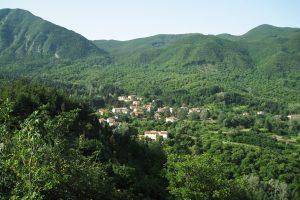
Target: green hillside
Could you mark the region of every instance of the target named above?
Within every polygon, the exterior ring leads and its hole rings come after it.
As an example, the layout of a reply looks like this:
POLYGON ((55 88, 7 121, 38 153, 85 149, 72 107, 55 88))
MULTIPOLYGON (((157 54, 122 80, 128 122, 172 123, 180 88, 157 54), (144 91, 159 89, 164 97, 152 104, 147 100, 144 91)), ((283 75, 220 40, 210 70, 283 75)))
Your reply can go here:
POLYGON ((130 41, 93 41, 97 46, 104 49, 114 55, 118 62, 125 63, 168 65, 180 65, 178 66, 194 64, 219 63, 224 62, 226 63, 237 65, 237 62, 242 65, 251 65, 251 60, 248 56, 247 50, 240 45, 227 40, 220 39, 214 36, 207 36, 200 34, 186 34, 182 35, 159 35, 146 38, 132 40, 130 41))
POLYGON ((37 199, 166 200, 170 199, 239 200, 300 200, 300 29, 275 27, 270 25, 261 25, 240 36, 227 34, 205 35, 199 33, 175 35, 159 35, 127 41, 105 40, 90 41, 76 33, 41 19, 24 10, 1 9, 0 17, 0 199, 37 199))
POLYGON ((66 84, 75 84, 88 90, 90 95, 96 96, 100 88, 109 85, 114 85, 130 93, 154 94, 168 102, 199 104, 203 103, 203 99, 198 97, 197 93, 203 88, 210 89, 216 87, 220 87, 227 92, 234 92, 248 97, 289 103, 297 106, 300 99, 299 93, 300 87, 299 81, 300 77, 300 29, 294 28, 282 28, 269 25, 261 25, 240 36, 235 36, 227 34, 215 35, 191 34, 169 35, 159 35, 126 41, 104 40, 90 41, 75 33, 34 16, 27 11, 3 9, 1 12, 0 63, 10 62, 10 64, 2 64, 0 69, 3 77, 22 77, 54 82, 59 85, 66 84))
POLYGON ((125 52, 126 50, 132 52, 133 52, 147 48, 158 48, 163 47, 181 38, 184 38, 194 34, 178 35, 168 35, 160 34, 162 35, 158 35, 145 38, 141 38, 128 41, 107 40, 97 40, 93 42, 97 45, 97 46, 106 50, 111 53, 116 54, 121 54, 125 52))
MULTIPOLYGON (((122 42, 120 41, 108 41, 96 42, 99 47, 108 51, 114 56, 117 61, 116 65, 112 66, 105 72, 93 70, 102 79, 118 85, 123 88, 130 90, 134 88, 135 91, 153 91, 155 87, 162 89, 163 93, 172 93, 176 90, 180 90, 188 96, 193 96, 202 87, 209 87, 220 86, 224 87, 226 91, 233 91, 247 95, 284 102, 299 102, 300 98, 297 91, 300 89, 299 80, 300 75, 299 48, 299 29, 291 28, 281 28, 268 25, 262 25, 241 36, 236 36, 225 34, 215 36, 209 35, 193 34, 179 35, 176 37, 173 35, 164 35, 163 40, 169 42, 162 42, 162 36, 160 35, 147 38, 122 42), (156 43, 164 44, 156 47, 150 44, 158 44, 156 43), (115 77, 111 74, 119 74, 115 77), (273 37, 276 33, 278 37, 273 37)), ((98 80, 93 79, 96 85, 102 82, 98 80)), ((166 95, 166 99, 173 95, 166 95)))
POLYGON ((33 15, 30 12, 18 9, 2 9, 0 12, 0 58, 8 60, 16 59, 27 57, 46 57, 60 59, 75 59, 84 58, 91 55, 97 55, 102 56, 108 54, 104 51, 99 49, 92 43, 82 36, 74 32, 51 23, 33 15))
POLYGON ((300 29, 290 28, 281 28, 268 25, 262 25, 248 32, 240 38, 240 41, 245 41, 248 43, 250 51, 252 56, 256 61, 258 67, 271 76, 274 75, 288 76, 298 72, 299 75, 300 65, 300 29))
POLYGON ((281 38, 287 38, 292 36, 296 34, 299 34, 300 30, 296 28, 282 27, 276 27, 271 25, 265 24, 259 26, 254 28, 238 38, 243 39, 249 41, 261 41, 266 39, 281 38))
POLYGON ((280 77, 289 75, 294 76, 295 72, 299 73, 300 67, 299 68, 300 60, 299 54, 300 50, 300 29, 296 28, 283 27, 283 28, 265 24, 257 27, 240 36, 235 36, 227 34, 222 34, 218 35, 218 37, 238 42, 247 45, 252 58, 256 61, 256 65, 258 69, 262 72, 267 74, 270 76, 275 76, 280 77))
POLYGON ((93 41, 97 46, 110 52, 119 62, 126 63, 165 65, 176 65, 180 66, 192 64, 221 63, 232 67, 255 66, 264 73, 271 75, 293 74, 295 69, 299 73, 300 29, 292 28, 281 28, 268 25, 262 25, 253 29, 241 36, 235 36, 228 34, 222 34, 215 36, 196 34, 174 35, 160 35, 139 39, 127 41, 93 41))

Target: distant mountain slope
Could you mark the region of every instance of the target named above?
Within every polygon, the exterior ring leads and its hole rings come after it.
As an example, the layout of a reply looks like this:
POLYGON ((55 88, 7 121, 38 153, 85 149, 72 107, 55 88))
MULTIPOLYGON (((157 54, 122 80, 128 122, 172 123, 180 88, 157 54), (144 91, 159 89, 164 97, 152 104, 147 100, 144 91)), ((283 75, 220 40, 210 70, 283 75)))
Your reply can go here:
POLYGON ((208 36, 200 34, 183 34, 181 35, 160 35, 128 41, 93 41, 97 46, 106 50, 116 57, 120 62, 124 63, 124 62, 145 64, 166 65, 194 65, 212 63, 214 64, 223 62, 227 64, 250 66, 252 63, 247 51, 242 45, 236 44, 234 42, 226 40, 213 36, 208 36))
POLYGON ((218 37, 222 39, 227 39, 228 40, 235 41, 239 39, 239 36, 232 35, 230 34, 225 33, 216 35, 218 37))
POLYGON ((251 30, 245 34, 239 37, 239 41, 242 42, 247 43, 249 51, 252 57, 256 62, 257 68, 271 75, 283 75, 292 74, 300 70, 300 29, 296 28, 284 28, 276 27, 269 25, 261 25, 251 30))
POLYGON ((92 55, 97 55, 102 56, 108 54, 104 51, 99 49, 91 42, 82 36, 74 32, 53 24, 33 15, 28 11, 17 9, 2 9, 0 12, 0 58, 23 58, 28 56, 39 57, 43 56, 48 57, 67 59, 74 59, 83 58, 92 55))
POLYGON ((228 34, 212 35, 192 34, 170 35, 159 35, 127 41, 104 40, 90 41, 78 34, 41 19, 24 10, 1 9, 0 14, 0 77, 21 77, 62 82, 68 84, 85 85, 91 92, 93 88, 97 90, 108 84, 115 85, 132 93, 148 93, 167 94, 175 92, 187 94, 197 94, 201 88, 210 88, 221 87, 229 91, 262 97, 268 99, 272 97, 276 100, 299 102, 300 76, 300 29, 294 28, 281 28, 268 25, 261 25, 240 36, 236 36, 228 34))
POLYGON ((125 54, 131 54, 143 51, 147 49, 158 49, 162 48, 171 43, 179 39, 187 37, 194 34, 186 34, 172 35, 160 34, 162 35, 157 35, 149 37, 130 40, 128 41, 106 40, 99 40, 93 41, 98 47, 104 49, 109 52, 115 55, 121 56, 125 54))
POLYGON ((163 50, 160 52, 159 57, 156 61, 156 63, 162 62, 166 62, 170 65, 190 65, 213 64, 219 64, 230 65, 233 67, 239 66, 242 67, 250 67, 252 64, 251 58, 249 56, 247 50, 241 45, 235 43, 231 41, 220 39, 214 36, 208 36, 199 34, 180 39, 173 43, 169 45, 163 50))
POLYGON ((128 41, 93 41, 97 46, 104 49, 114 55, 116 59, 120 63, 134 63, 138 65, 150 64, 162 66, 171 65, 179 65, 179 66, 208 64, 222 64, 231 67, 255 67, 259 70, 270 75, 280 76, 284 74, 290 74, 294 71, 300 71, 300 29, 294 28, 282 28, 269 25, 261 25, 240 36, 236 36, 228 34, 221 34, 216 36, 197 34, 169 35, 160 35, 128 41))
POLYGON ((300 33, 300 29, 296 28, 282 27, 278 27, 266 24, 265 24, 258 26, 248 31, 248 32, 238 38, 243 39, 249 41, 261 41, 265 39, 271 40, 277 38, 289 38, 300 33))
POLYGON ((266 40, 272 40, 278 38, 290 38, 300 33, 300 29, 298 28, 282 27, 278 27, 266 24, 264 24, 256 27, 250 30, 244 34, 239 36, 235 35, 227 34, 227 33, 216 35, 217 37, 234 41, 243 40, 249 42, 261 41, 266 40))

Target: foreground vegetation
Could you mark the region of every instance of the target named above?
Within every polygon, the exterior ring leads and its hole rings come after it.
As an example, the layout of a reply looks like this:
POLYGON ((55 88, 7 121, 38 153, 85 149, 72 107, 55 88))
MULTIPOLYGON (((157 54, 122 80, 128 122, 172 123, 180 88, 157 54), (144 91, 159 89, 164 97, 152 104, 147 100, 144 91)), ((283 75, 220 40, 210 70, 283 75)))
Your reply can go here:
POLYGON ((174 123, 164 123, 164 121, 145 120, 137 118, 129 118, 116 128, 112 128, 99 124, 95 115, 90 115, 93 111, 86 105, 66 97, 62 93, 44 86, 40 86, 24 81, 17 81, 13 83, 2 82, 0 91, 1 101, 1 145, 1 170, 0 193, 3 199, 11 198, 44 199, 80 199, 84 198, 95 199, 276 199, 295 199, 299 198, 300 179, 299 174, 299 140, 293 142, 277 141, 270 134, 284 134, 284 136, 296 136, 299 131, 299 124, 292 128, 283 124, 289 124, 288 120, 281 120, 283 132, 275 133, 278 128, 271 128, 279 122, 266 116, 250 118, 246 128, 243 124, 245 119, 234 119, 233 113, 225 110, 217 116, 212 110, 210 116, 216 119, 212 121, 205 118, 190 118, 174 123), (138 135, 148 128, 169 131, 171 136, 166 140, 152 141, 148 139, 139 139, 138 135))

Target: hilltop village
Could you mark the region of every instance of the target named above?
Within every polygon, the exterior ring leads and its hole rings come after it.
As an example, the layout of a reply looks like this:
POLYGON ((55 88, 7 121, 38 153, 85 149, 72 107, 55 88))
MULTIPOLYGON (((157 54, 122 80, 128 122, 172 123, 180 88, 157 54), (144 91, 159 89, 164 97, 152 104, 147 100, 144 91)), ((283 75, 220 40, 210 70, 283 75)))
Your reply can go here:
MULTIPOLYGON (((136 95, 129 95, 127 96, 118 96, 118 101, 120 106, 116 107, 102 108, 98 109, 99 122, 102 124, 106 124, 111 127, 119 127, 123 123, 128 121, 128 119, 151 120, 164 123, 174 123, 188 119, 193 121, 196 120, 204 120, 211 124, 217 122, 222 114, 217 116, 216 117, 214 111, 204 107, 190 107, 183 105, 180 107, 171 107, 163 105, 159 100, 146 101, 143 97, 139 97, 136 95)), ((254 116, 261 118, 266 118, 271 117, 272 121, 278 121, 283 117, 279 115, 271 115, 265 111, 245 112, 238 113, 236 110, 235 112, 238 117, 239 115, 239 119, 226 120, 225 126, 230 127, 234 127, 236 123, 239 124, 241 131, 247 132, 250 130, 247 126, 254 116)), ((142 137, 149 138, 153 140, 164 139, 168 139, 170 133, 165 130, 146 130, 140 133, 142 137)), ((290 114, 285 117, 291 123, 300 119, 300 115, 296 114, 290 114)), ((275 134, 271 136, 277 140, 282 140, 282 138, 275 134)))
MULTIPOLYGON (((177 108, 164 106, 157 103, 157 100, 152 100, 152 102, 145 102, 144 98, 133 95, 126 96, 119 96, 118 101, 123 103, 124 107, 100 108, 98 112, 100 116, 99 121, 101 124, 106 123, 112 127, 117 127, 123 122, 124 116, 143 119, 148 119, 164 121, 166 123, 174 123, 180 120, 184 119, 188 116, 194 118, 201 117, 206 117, 208 113, 208 109, 202 107, 200 108, 196 107, 190 108, 184 105, 177 108)), ((151 139, 156 140, 160 137, 163 139, 167 139, 169 133, 166 131, 149 130, 144 132, 144 137, 147 137, 151 139)))

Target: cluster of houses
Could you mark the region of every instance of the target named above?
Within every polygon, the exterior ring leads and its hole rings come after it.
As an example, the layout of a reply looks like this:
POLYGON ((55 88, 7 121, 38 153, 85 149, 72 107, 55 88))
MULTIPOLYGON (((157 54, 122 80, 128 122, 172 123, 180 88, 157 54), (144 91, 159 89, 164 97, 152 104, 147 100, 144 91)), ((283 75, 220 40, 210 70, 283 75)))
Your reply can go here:
MULTIPOLYGON (((176 109, 176 112, 174 108, 166 107, 159 107, 155 112, 154 110, 154 106, 150 103, 146 104, 142 104, 142 98, 139 98, 134 95, 129 95, 131 96, 122 96, 118 97, 119 101, 123 101, 132 104, 128 107, 112 108, 111 113, 116 117, 112 118, 106 118, 108 119, 103 118, 99 119, 100 124, 101 123, 105 122, 109 124, 110 126, 114 126, 118 125, 117 121, 116 120, 118 115, 120 114, 129 115, 137 117, 144 117, 146 112, 150 112, 154 111, 154 116, 153 116, 155 120, 160 120, 164 118, 165 122, 168 123, 173 123, 179 120, 176 116, 176 113, 183 112, 187 113, 185 114, 195 113, 199 113, 204 109, 202 108, 195 108, 181 107, 176 109)), ((107 109, 99 109, 99 112, 102 117, 105 113, 107 113, 111 112, 107 109)))
MULTIPOLYGON (((164 119, 166 123, 173 123, 179 120, 178 117, 178 113, 185 113, 188 115, 192 113, 197 113, 199 114, 208 109, 204 108, 190 108, 183 106, 178 108, 166 107, 160 107, 155 110, 153 103, 155 100, 151 103, 146 103, 148 104, 142 103, 144 99, 135 95, 130 95, 126 96, 118 96, 118 100, 127 104, 127 107, 115 107, 110 110, 106 109, 99 109, 100 116, 102 116, 106 113, 112 113, 114 116, 114 118, 110 117, 111 118, 103 118, 99 119, 100 124, 106 122, 111 126, 116 126, 119 124, 117 120, 119 114, 129 115, 137 117, 145 117, 145 113, 154 112, 153 118, 156 120, 164 119)), ((300 120, 300 115, 292 114, 287 116, 289 120, 293 121, 294 120, 300 120)), ((256 114, 259 115, 263 115, 266 113, 263 111, 257 111, 256 114)), ((241 114, 244 116, 250 116, 249 112, 245 112, 241 114)))
POLYGON ((119 122, 114 118, 111 117, 107 118, 101 118, 99 119, 99 123, 102 123, 100 124, 106 123, 110 126, 118 126, 119 124, 119 122))
POLYGON ((205 110, 208 110, 205 108, 189 108, 184 106, 177 108, 176 109, 168 107, 166 107, 158 108, 154 115, 154 117, 157 121, 158 120, 162 119, 162 115, 167 113, 171 114, 169 115, 171 116, 165 117, 165 122, 168 122, 173 123, 179 120, 179 119, 175 116, 179 114, 178 113, 182 112, 186 114, 187 115, 193 113, 200 113, 205 110))
POLYGON ((138 97, 135 95, 130 95, 128 96, 119 96, 117 100, 132 104, 128 107, 130 108, 125 107, 121 108, 114 108, 112 109, 112 113, 117 114, 129 114, 133 116, 140 117, 144 116, 145 112, 151 112, 151 110, 153 107, 151 103, 146 105, 142 105, 143 98, 139 97, 138 97))
MULTIPOLYGON (((188 114, 193 113, 199 113, 203 110, 200 108, 195 108, 181 107, 176 109, 169 107, 160 107, 155 110, 154 109, 153 101, 152 103, 146 103, 148 104, 143 103, 143 98, 139 97, 135 95, 131 95, 127 96, 119 96, 118 101, 124 102, 128 105, 125 107, 115 107, 110 110, 105 108, 101 108, 98 112, 103 118, 100 118, 99 121, 101 123, 106 123, 110 126, 117 126, 121 123, 118 120, 118 114, 129 115, 139 117, 144 117, 147 112, 153 112, 154 114, 153 116, 155 120, 159 120, 164 119, 166 123, 173 123, 179 120, 176 116, 176 113, 183 111, 188 114), (105 114, 109 114, 110 117, 113 113, 113 117, 104 118, 105 115, 105 114)), ((161 137, 164 139, 168 138, 168 131, 159 131, 153 130, 151 131, 145 131, 143 137, 149 138, 153 140, 156 140, 161 137)))
MULTIPOLYGON (((99 120, 100 123, 106 123, 110 126, 117 126, 121 123, 118 120, 120 115, 129 115, 137 117, 144 117, 147 112, 152 113, 151 116, 156 120, 160 120, 164 119, 166 123, 173 123, 179 120, 178 118, 180 114, 178 113, 183 113, 187 115, 194 113, 199 113, 207 112, 208 109, 204 108, 190 108, 183 106, 178 108, 166 107, 159 107, 155 110, 154 104, 155 100, 151 103, 144 103, 142 98, 135 95, 130 95, 128 96, 119 96, 117 101, 125 102, 124 107, 115 107, 110 110, 105 108, 99 109, 99 113, 102 117, 99 120), (113 117, 107 117, 111 115, 113 117)), ((152 130, 150 131, 145 131, 141 137, 148 138, 154 140, 158 140, 159 138, 166 139, 168 138, 168 131, 160 131, 152 130)), ((300 115, 296 114, 291 114, 286 117, 291 121, 296 120, 300 120, 300 115)), ((263 115, 266 113, 263 111, 257 111, 256 114, 259 115, 263 115)), ((241 114, 244 116, 248 116, 250 115, 247 111, 241 114)))
MULTIPOLYGON (((120 101, 127 102, 125 103, 132 104, 128 107, 123 107, 117 108, 115 107, 111 109, 111 113, 112 113, 114 114, 114 118, 111 117, 107 118, 100 118, 99 121, 101 123, 105 123, 105 122, 111 126, 118 126, 119 124, 119 122, 117 120, 119 114, 129 115, 139 117, 143 117, 146 111, 150 112, 152 107, 152 105, 151 104, 145 105, 142 106, 142 104, 143 98, 139 97, 138 97, 135 95, 130 95, 128 96, 119 96, 118 99, 120 101)), ((110 112, 108 109, 102 109, 104 108, 100 109, 99 108, 99 112, 102 117, 105 114, 110 112)))
POLYGON ((135 105, 137 103, 138 103, 144 99, 140 97, 138 97, 135 95, 130 95, 128 96, 119 96, 118 99, 119 101, 130 102, 131 102, 135 105))
POLYGON ((145 131, 143 137, 152 139, 153 140, 158 140, 161 136, 162 138, 163 139, 167 139, 168 137, 168 132, 166 131, 157 131, 154 130, 150 131, 145 131))

